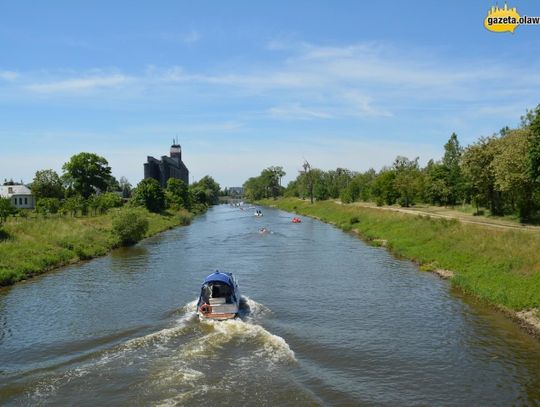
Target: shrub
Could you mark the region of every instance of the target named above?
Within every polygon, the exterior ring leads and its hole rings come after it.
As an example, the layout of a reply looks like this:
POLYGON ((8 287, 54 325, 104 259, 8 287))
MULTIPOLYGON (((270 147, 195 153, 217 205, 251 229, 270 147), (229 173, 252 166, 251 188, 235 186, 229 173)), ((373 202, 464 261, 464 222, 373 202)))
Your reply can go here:
POLYGON ((136 208, 126 208, 117 211, 113 216, 112 220, 113 232, 114 234, 119 240, 122 245, 129 245, 135 243, 143 238, 149 227, 149 223, 147 217, 148 213, 144 209, 136 208))
POLYGON ((9 198, 1 198, 0 196, 0 225, 6 221, 8 217, 9 216, 13 215, 17 212, 15 208, 11 205, 11 202, 9 198))
POLYGON ((57 214, 61 206, 59 198, 41 198, 37 200, 36 208, 36 212, 44 215, 51 214, 57 214))
POLYGON ((109 192, 102 194, 97 197, 98 203, 98 207, 103 213, 110 209, 117 207, 121 207, 123 204, 123 199, 117 193, 113 192, 109 192))

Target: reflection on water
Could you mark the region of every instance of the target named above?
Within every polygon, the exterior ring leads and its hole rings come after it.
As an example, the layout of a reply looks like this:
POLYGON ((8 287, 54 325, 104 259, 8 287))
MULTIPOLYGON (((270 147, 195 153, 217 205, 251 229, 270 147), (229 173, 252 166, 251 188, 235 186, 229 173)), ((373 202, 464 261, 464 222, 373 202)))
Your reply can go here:
POLYGON ((291 406, 334 405, 533 405, 540 403, 540 344, 520 331, 507 318, 450 289, 447 283, 432 275, 419 272, 413 264, 392 258, 385 250, 364 245, 361 241, 332 227, 310 219, 292 225, 290 214, 265 208, 263 217, 254 217, 252 212, 224 206, 212 209, 188 227, 172 230, 129 248, 116 250, 109 256, 56 271, 0 292, 0 402, 11 405, 287 405, 291 406), (200 321, 195 312, 195 299, 204 277, 216 269, 235 272, 245 299, 242 318, 231 321, 200 321), (259 233, 263 226, 269 233, 259 233))

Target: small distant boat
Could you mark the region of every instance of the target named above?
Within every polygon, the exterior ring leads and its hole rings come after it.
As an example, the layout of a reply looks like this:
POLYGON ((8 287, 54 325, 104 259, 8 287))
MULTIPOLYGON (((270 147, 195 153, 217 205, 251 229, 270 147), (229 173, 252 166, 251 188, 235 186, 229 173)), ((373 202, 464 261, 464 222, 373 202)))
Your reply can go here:
POLYGON ((260 210, 256 210, 254 214, 255 216, 259 217, 263 216, 262 211, 260 210))
POLYGON ((292 218, 292 223, 301 223, 301 219, 299 217, 296 217, 292 218))
POLYGON ((238 316, 240 301, 240 294, 237 282, 232 273, 221 272, 217 271, 208 276, 204 281, 201 288, 201 292, 197 304, 197 312, 200 317, 208 319, 221 320, 232 319, 238 316))

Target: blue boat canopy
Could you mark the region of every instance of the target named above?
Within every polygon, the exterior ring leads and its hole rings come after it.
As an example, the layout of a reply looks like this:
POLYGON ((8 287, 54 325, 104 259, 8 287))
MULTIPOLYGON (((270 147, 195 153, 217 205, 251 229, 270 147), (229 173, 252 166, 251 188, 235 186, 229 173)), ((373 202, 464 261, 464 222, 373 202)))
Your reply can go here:
POLYGON ((233 285, 232 277, 230 273, 226 273, 220 272, 216 270, 217 271, 213 273, 206 278, 203 284, 203 285, 212 282, 221 282, 226 284, 234 288, 234 283, 233 285))

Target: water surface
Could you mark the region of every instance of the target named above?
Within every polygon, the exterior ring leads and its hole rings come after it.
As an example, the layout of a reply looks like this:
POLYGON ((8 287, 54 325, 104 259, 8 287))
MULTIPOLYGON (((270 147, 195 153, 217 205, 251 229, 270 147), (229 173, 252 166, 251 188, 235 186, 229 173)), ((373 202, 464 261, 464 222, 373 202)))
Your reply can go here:
POLYGON ((172 230, 128 248, 117 250, 108 256, 52 272, 0 292, 0 405, 35 405, 122 406, 145 405, 167 406, 232 405, 290 406, 519 405, 540 405, 540 343, 520 331, 515 325, 500 314, 452 290, 447 282, 417 269, 414 264, 393 257, 383 249, 366 246, 362 241, 329 225, 305 217, 300 225, 291 223, 292 214, 263 207, 264 217, 258 218, 249 210, 220 206, 197 218, 191 226, 172 230), (246 301, 246 314, 239 320, 221 322, 200 322, 193 311, 202 279, 216 269, 235 273, 246 301), (258 229, 265 226, 271 233, 260 234, 258 229))

